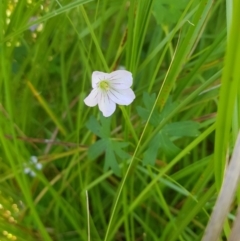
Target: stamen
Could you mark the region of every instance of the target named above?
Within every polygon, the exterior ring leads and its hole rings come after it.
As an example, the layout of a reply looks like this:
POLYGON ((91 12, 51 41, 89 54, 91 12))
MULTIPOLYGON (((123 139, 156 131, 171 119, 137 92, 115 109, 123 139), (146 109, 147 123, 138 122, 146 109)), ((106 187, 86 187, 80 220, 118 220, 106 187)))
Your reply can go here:
POLYGON ((103 90, 108 91, 110 89, 109 84, 110 83, 106 80, 103 80, 99 83, 99 87, 103 90))

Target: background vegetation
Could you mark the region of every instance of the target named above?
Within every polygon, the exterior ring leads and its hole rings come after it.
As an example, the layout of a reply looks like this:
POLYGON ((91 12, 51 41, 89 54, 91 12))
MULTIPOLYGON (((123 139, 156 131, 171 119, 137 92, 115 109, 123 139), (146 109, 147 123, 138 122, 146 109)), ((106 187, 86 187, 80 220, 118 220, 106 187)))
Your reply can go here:
MULTIPOLYGON (((224 179, 224 171, 233 151, 240 125, 240 90, 239 85, 240 67, 240 33, 238 24, 240 20, 240 1, 186 0, 98 0, 61 0, 10 0, 0 2, 1 19, 0 24, 0 210, 0 240, 37 241, 112 240, 181 241, 201 240, 204 234, 224 179), (94 70, 109 72, 121 68, 131 71, 134 79, 133 89, 136 95, 134 102, 128 107, 119 106, 111 118, 104 118, 97 107, 89 108, 82 102, 91 89, 91 75, 94 70)), ((240 196, 238 191, 230 209, 219 223, 226 218, 219 240, 225 240, 229 237, 240 196)), ((234 167, 230 177, 239 177, 238 169, 234 167)), ((227 207, 231 204, 230 200, 221 206, 227 207)), ((234 198, 235 189, 228 196, 234 198)), ((206 237, 205 241, 218 239, 206 237)), ((220 233, 221 223, 218 228, 220 233)))

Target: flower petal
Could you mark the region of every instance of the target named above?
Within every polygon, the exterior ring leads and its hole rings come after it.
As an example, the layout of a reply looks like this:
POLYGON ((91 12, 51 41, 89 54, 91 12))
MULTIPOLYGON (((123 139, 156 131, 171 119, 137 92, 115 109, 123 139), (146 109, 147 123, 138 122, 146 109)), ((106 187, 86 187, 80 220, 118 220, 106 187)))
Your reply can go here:
POLYGON ((31 170, 29 174, 30 174, 31 177, 35 177, 36 175, 36 173, 35 172, 31 170))
POLYGON ((36 156, 31 156, 30 158, 30 162, 34 163, 35 165, 38 161, 38 160, 36 156))
POLYGON ((37 163, 35 166, 36 169, 41 170, 42 168, 42 164, 41 163, 37 163))
POLYGON ((96 88, 98 87, 98 83, 102 80, 106 80, 110 78, 110 74, 98 71, 94 71, 92 74, 92 88, 96 88))
POLYGON ((109 74, 110 76, 109 81, 111 85, 112 88, 117 89, 126 89, 132 86, 133 81, 132 74, 131 72, 124 70, 118 70, 109 74))
POLYGON ((103 114, 103 116, 107 117, 111 116, 114 112, 116 108, 116 104, 110 99, 107 93, 108 92, 102 91, 100 95, 99 101, 98 105, 100 110, 103 114))
POLYGON ((92 107, 97 105, 98 103, 99 96, 99 92, 98 89, 93 89, 89 95, 84 99, 85 104, 88 106, 92 107))
POLYGON ((117 89, 119 90, 114 89, 110 89, 108 93, 110 99, 116 103, 120 105, 128 105, 132 103, 135 98, 135 95, 131 88, 127 88, 129 89, 117 89))
POLYGON ((25 167, 24 170, 25 175, 26 174, 30 173, 30 171, 31 171, 29 167, 25 167))

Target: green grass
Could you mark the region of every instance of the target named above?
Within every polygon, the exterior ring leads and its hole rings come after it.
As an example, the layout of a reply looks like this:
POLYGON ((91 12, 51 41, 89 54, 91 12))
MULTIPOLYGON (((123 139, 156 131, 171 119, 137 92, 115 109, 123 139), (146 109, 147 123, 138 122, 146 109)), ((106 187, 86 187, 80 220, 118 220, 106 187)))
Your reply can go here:
POLYGON ((201 1, 131 0, 84 0, 64 1, 10 0, 0 2, 0 158, 0 241, 10 240, 29 241, 80 241, 140 240, 151 241, 184 241, 201 240, 208 241, 234 239, 235 231, 231 234, 232 227, 239 201, 238 177, 240 172, 237 165, 239 142, 236 144, 240 126, 240 34, 239 30, 240 14, 239 0, 225 1, 205 0, 201 1), (121 67, 133 73, 133 89, 136 95, 134 102, 127 107, 119 106, 110 118, 104 118, 97 107, 91 108, 82 102, 91 90, 91 76, 93 71, 111 72, 121 67), (34 169, 35 177, 28 175, 24 171, 32 156, 36 156, 42 165, 42 170, 34 169), (227 210, 220 210, 223 204, 227 210), (228 189, 229 182, 233 188, 228 189))

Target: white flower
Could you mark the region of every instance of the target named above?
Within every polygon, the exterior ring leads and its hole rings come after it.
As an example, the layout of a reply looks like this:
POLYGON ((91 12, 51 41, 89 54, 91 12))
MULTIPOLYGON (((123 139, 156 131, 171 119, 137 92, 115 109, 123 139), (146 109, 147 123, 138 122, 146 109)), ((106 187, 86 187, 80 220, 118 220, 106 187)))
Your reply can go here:
POLYGON ((135 95, 131 88, 132 82, 133 82, 132 75, 129 71, 123 70, 118 70, 111 73, 106 73, 95 71, 92 74, 92 90, 90 94, 84 99, 85 104, 91 107, 98 105, 100 110, 106 118, 107 117, 111 116, 114 112, 116 108, 116 104, 123 105, 128 105, 132 103, 135 98, 135 95))
POLYGON ((30 158, 30 162, 34 164, 35 164, 39 161, 38 160, 36 156, 31 156, 30 158))
POLYGON ((31 155, 30 160, 28 164, 24 163, 24 172, 25 174, 29 174, 30 176, 35 177, 36 175, 34 168, 35 169, 41 170, 42 168, 42 164, 38 162, 38 160, 36 156, 32 156, 31 155))
MULTIPOLYGON (((30 25, 29 30, 33 32, 37 29, 39 25, 37 24, 35 24, 31 26, 30 25)), ((34 16, 30 18, 29 21, 29 22, 33 22, 37 20, 38 18, 34 16)))

